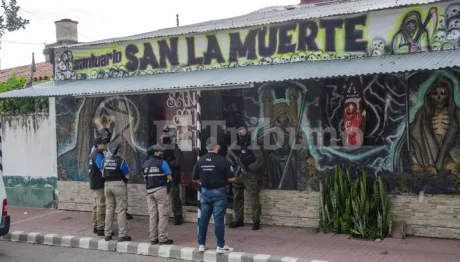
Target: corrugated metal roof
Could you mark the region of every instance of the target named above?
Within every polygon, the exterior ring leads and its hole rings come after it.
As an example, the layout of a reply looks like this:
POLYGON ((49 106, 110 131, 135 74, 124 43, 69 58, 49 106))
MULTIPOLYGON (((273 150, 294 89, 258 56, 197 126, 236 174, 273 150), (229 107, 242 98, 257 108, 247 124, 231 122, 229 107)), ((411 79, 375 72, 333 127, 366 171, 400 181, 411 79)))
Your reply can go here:
POLYGON ((206 87, 219 87, 278 81, 308 79, 316 79, 351 76, 395 73, 422 70, 433 70, 451 67, 460 67, 460 50, 453 50, 449 51, 428 52, 415 54, 351 59, 346 60, 303 62, 273 65, 241 67, 237 68, 210 70, 179 73, 169 73, 165 74, 94 80, 56 81, 39 84, 30 88, 12 91, 0 94, 0 98, 40 97, 55 96, 77 96, 111 94, 119 94, 161 92, 168 92, 172 90, 189 89, 206 89, 206 87))
POLYGON ((344 14, 351 14, 403 6, 418 4, 426 4, 436 2, 440 2, 440 0, 350 0, 337 2, 321 3, 313 5, 298 5, 269 7, 244 15, 240 16, 177 27, 162 29, 151 32, 124 37, 114 38, 65 46, 60 46, 55 48, 86 46, 150 38, 197 33, 254 26, 298 20, 325 17, 344 14))

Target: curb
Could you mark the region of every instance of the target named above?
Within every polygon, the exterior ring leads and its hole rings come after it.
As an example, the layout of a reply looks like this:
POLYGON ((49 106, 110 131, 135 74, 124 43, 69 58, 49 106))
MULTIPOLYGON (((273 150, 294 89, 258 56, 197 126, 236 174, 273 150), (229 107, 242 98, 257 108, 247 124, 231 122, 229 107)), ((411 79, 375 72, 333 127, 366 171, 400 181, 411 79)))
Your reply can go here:
POLYGON ((46 245, 106 251, 117 252, 121 253, 160 257, 172 259, 178 259, 192 261, 221 262, 328 262, 323 260, 314 260, 289 257, 284 257, 268 255, 239 252, 232 252, 224 254, 218 254, 214 251, 208 250, 204 252, 199 252, 197 248, 184 247, 172 245, 152 245, 148 243, 130 242, 119 242, 115 240, 107 241, 100 239, 89 237, 62 236, 55 234, 45 234, 33 232, 27 233, 23 231, 14 231, 0 238, 2 241, 6 241, 46 245))

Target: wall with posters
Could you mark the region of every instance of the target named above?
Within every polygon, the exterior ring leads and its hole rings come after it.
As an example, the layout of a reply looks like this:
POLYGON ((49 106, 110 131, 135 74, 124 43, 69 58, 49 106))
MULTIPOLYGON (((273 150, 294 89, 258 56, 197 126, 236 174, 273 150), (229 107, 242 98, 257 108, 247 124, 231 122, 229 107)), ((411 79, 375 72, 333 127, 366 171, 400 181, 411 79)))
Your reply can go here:
POLYGON ((55 80, 84 79, 93 79, 155 74, 167 72, 181 72, 199 70, 227 68, 256 65, 262 65, 319 60, 346 59, 367 56, 379 56, 389 54, 401 54, 452 49, 457 48, 460 37, 460 0, 440 3, 346 15, 304 20, 214 32, 129 41, 113 44, 97 45, 55 50, 55 80))

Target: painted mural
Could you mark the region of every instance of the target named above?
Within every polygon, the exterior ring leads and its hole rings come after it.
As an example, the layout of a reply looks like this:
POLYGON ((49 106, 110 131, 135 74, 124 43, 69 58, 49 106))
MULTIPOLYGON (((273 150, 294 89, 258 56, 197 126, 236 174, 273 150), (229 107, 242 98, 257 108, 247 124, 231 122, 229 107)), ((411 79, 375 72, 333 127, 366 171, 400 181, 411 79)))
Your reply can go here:
POLYGON ((133 182, 137 182, 141 179, 139 167, 142 161, 145 157, 145 153, 148 146, 149 129, 147 125, 149 121, 149 115, 145 113, 149 111, 149 96, 131 97, 91 98, 61 98, 56 100, 57 124, 58 168, 59 180, 87 181, 88 177, 88 167, 87 165, 88 157, 92 148, 94 138, 101 135, 106 135, 103 129, 108 128, 112 134, 112 140, 109 148, 113 151, 118 144, 121 144, 120 155, 127 160, 133 175, 133 182))
POLYGON ((460 160, 460 98, 458 82, 460 72, 455 70, 445 70, 428 73, 424 72, 413 74, 383 75, 314 81, 271 83, 261 86, 256 90, 245 91, 245 116, 246 124, 251 127, 252 136, 259 145, 277 145, 270 149, 262 147, 266 166, 266 187, 273 189, 306 190, 318 190, 319 180, 331 173, 336 164, 347 167, 353 175, 365 167, 373 176, 381 175, 395 193, 417 193, 421 192, 450 194, 460 192, 460 184, 458 168, 460 160), (295 137, 294 141, 289 141, 288 137, 295 137), (294 136, 287 134, 294 131, 294 136), (409 135, 406 131, 409 124, 409 135))
MULTIPOLYGON (((59 180, 88 181, 88 156, 92 148, 94 138, 101 135, 107 136, 106 128, 113 135, 109 147, 109 154, 120 144, 119 154, 127 161, 133 176, 131 183, 143 183, 143 178, 140 167, 147 156, 146 152, 149 146, 156 143, 165 126, 169 127, 170 135, 185 153, 185 159, 191 158, 186 152, 192 152, 194 145, 195 133, 194 129, 196 116, 196 97, 194 92, 174 92, 176 93, 165 94, 134 96, 118 96, 103 98, 73 98, 67 97, 56 99, 57 125, 58 169, 59 180)), ((186 169, 189 163, 184 163, 186 169)), ((182 179, 188 179, 183 174, 182 179)))
POLYGON ((399 54, 456 49, 460 40, 460 1, 456 0, 433 4, 377 11, 352 15, 346 15, 287 22, 267 25, 190 35, 161 37, 111 44, 79 47, 72 49, 55 49, 55 80, 78 80, 122 77, 157 74, 168 72, 178 72, 286 63, 319 60, 346 59, 367 56, 379 56, 389 54, 399 54))

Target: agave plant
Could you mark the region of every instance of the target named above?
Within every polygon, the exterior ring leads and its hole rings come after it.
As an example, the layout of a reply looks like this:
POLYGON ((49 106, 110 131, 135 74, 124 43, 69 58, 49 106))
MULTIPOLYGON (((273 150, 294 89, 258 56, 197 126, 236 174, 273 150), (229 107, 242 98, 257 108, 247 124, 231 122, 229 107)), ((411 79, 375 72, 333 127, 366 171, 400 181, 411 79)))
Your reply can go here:
POLYGON ((325 178, 324 184, 320 182, 320 191, 319 222, 318 231, 323 232, 332 232, 340 234, 349 234, 366 239, 370 239, 383 238, 391 235, 392 224, 391 205, 390 199, 387 195, 386 189, 380 177, 374 181, 373 187, 368 187, 368 176, 366 170, 362 170, 361 175, 353 181, 347 169, 345 178, 342 169, 337 166, 331 176, 325 178))

